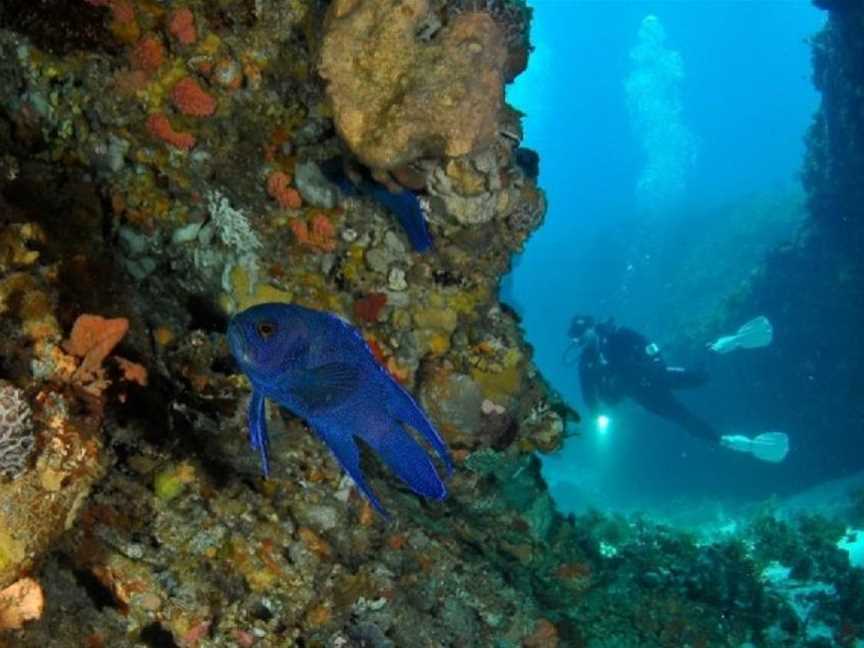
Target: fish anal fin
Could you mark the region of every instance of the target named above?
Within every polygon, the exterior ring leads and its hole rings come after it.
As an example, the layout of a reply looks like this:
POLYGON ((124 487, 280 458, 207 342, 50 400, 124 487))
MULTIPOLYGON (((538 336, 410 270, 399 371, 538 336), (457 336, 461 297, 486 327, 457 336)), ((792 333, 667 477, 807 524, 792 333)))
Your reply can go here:
POLYGON ((360 466, 360 452, 351 432, 338 429, 333 429, 329 426, 319 424, 314 427, 317 434, 328 446, 340 465, 351 478, 361 492, 368 500, 375 510, 385 518, 390 517, 367 482, 360 466))

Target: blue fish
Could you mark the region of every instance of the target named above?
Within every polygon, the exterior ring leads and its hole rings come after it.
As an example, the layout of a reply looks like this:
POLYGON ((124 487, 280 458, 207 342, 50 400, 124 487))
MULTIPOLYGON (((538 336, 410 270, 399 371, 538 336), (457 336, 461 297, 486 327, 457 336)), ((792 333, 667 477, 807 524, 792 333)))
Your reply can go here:
POLYGON ((432 246, 432 240, 417 193, 407 189, 397 192, 391 192, 383 185, 364 175, 358 184, 354 184, 344 172, 341 161, 337 158, 320 163, 320 167, 326 178, 335 184, 345 196, 367 196, 392 213, 396 217, 406 234, 414 250, 421 253, 429 250, 432 246))
POLYGON ((362 438, 416 494, 435 500, 445 499, 447 491, 427 452, 404 427, 411 426, 432 446, 446 466, 448 477, 452 470, 452 462, 444 441, 420 407, 377 361, 357 329, 335 315, 291 304, 268 303, 251 307, 233 316, 228 324, 228 341, 233 354, 252 384, 253 390, 248 412, 250 444, 259 452, 264 475, 269 476, 269 444, 265 418, 265 399, 269 398, 304 419, 329 448, 376 510, 386 517, 386 512, 366 481, 361 470, 359 450, 355 437, 362 438))
POLYGON ((406 234, 414 250, 418 252, 426 252, 432 247, 432 241, 420 203, 418 195, 411 190, 405 189, 397 193, 392 192, 382 185, 372 182, 363 184, 370 197, 395 215, 406 234))

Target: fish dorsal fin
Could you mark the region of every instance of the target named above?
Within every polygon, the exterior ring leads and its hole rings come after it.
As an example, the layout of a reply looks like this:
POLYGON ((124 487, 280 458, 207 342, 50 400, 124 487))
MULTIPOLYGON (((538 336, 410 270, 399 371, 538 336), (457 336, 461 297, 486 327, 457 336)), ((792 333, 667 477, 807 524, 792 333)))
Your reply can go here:
POLYGON ((343 403, 355 393, 360 383, 360 372, 358 367, 345 363, 333 362, 312 369, 292 373, 290 380, 285 385, 285 389, 303 410, 302 414, 306 415, 335 407, 343 403))

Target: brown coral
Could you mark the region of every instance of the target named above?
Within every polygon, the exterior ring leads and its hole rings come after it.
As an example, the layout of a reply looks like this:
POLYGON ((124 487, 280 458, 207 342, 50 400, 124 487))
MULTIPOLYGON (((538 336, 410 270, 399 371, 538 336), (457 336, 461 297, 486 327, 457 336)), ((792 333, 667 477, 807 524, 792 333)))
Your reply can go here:
POLYGON ((373 168, 394 169, 421 157, 460 156, 486 147, 493 142, 497 131, 497 119, 502 103, 508 53, 504 34, 498 22, 487 13, 474 12, 457 15, 439 37, 429 41, 420 40, 416 35, 429 13, 428 0, 409 0, 399 3, 376 0, 335 0, 328 9, 319 71, 328 82, 328 93, 333 105, 335 122, 340 134, 360 160, 373 168))
POLYGON ((541 618, 537 622, 533 633, 524 639, 522 643, 523 648, 556 648, 559 643, 559 639, 557 629, 550 621, 541 618))
POLYGON ((305 246, 319 251, 328 252, 333 251, 336 246, 334 226, 324 212, 316 212, 313 216, 309 225, 305 220, 293 219, 289 225, 298 241, 305 246))
POLYGON ((101 365, 104 360, 125 335, 128 330, 129 324, 126 318, 106 319, 96 315, 83 314, 76 319, 69 340, 64 343, 64 349, 69 353, 83 359, 77 373, 82 378, 95 372, 101 365))
POLYGON ((0 592, 0 630, 18 629, 22 627, 25 622, 41 618, 44 607, 44 596, 41 587, 38 582, 31 578, 23 578, 0 592))

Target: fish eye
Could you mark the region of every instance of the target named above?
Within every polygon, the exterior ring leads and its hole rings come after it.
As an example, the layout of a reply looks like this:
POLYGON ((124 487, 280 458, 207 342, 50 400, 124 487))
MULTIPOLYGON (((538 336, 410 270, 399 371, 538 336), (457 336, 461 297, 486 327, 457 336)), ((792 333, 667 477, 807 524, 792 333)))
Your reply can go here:
POLYGON ((276 323, 268 320, 257 322, 256 329, 257 333, 261 338, 266 339, 270 337, 276 333, 277 329, 276 323))

